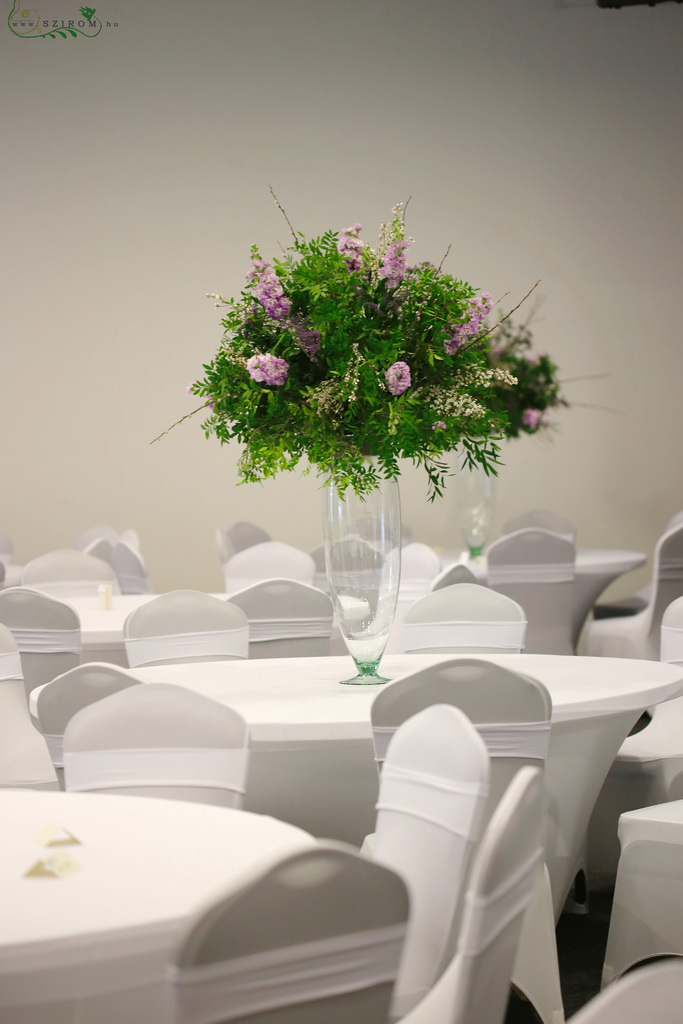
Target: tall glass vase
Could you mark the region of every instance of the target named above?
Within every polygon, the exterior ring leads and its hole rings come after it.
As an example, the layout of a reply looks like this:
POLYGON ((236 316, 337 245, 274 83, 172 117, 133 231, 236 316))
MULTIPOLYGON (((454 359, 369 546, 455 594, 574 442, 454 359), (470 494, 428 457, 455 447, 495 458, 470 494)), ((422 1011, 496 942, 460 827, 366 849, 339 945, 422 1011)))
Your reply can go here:
POLYGON ((357 669, 357 676, 341 681, 347 684, 378 684, 388 681, 377 672, 393 623, 400 579, 401 527, 399 488, 397 481, 381 480, 378 488, 361 498, 349 487, 342 496, 334 484, 325 488, 324 525, 324 542, 327 579, 340 631, 357 669))
POLYGON ((482 555, 491 531, 494 510, 495 488, 495 476, 486 474, 479 464, 473 467, 461 464, 456 481, 458 517, 464 541, 467 546, 470 558, 478 558, 482 555))

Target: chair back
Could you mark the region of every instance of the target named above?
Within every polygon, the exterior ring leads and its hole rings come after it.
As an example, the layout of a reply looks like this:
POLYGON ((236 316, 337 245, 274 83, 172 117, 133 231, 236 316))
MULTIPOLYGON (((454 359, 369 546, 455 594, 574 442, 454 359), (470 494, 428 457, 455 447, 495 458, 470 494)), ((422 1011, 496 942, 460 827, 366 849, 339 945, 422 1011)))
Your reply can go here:
POLYGON ((247 521, 238 521, 227 529, 216 529, 216 542, 220 560, 223 566, 236 553, 254 545, 271 541, 271 537, 268 532, 256 525, 247 521))
POLYGON ((192 923, 175 954, 169 972, 175 1000, 174 1024, 238 1024, 361 1024, 385 1024, 408 915, 408 898, 404 882, 392 871, 341 847, 322 845, 287 857, 249 881, 238 891, 219 899, 192 923))
POLYGON ((36 698, 36 716, 48 746, 54 769, 63 769, 63 733, 70 719, 79 711, 93 703, 130 686, 140 684, 140 680, 127 670, 108 663, 90 662, 76 667, 56 677, 52 681, 41 687, 36 698))
POLYGON ((657 543, 654 554, 653 577, 650 598, 647 609, 642 613, 649 621, 647 644, 648 648, 647 656, 656 661, 659 657, 660 633, 665 612, 674 601, 683 595, 683 522, 664 533, 657 543))
POLYGON ((140 552, 141 547, 139 533, 133 528, 127 528, 122 531, 119 540, 127 544, 135 550, 135 551, 140 552))
POLYGON ((565 517, 549 511, 537 509, 526 512, 510 519, 504 524, 501 530, 501 534, 505 535, 513 533, 526 528, 533 528, 542 529, 556 534, 573 543, 576 541, 576 529, 573 523, 565 517))
POLYGON ((401 573, 399 595, 399 600, 416 599, 430 591, 434 581, 441 571, 441 565, 439 557, 432 548, 422 542, 411 542, 404 545, 401 550, 401 573))
POLYGON ((119 540, 112 550, 112 561, 121 594, 146 594, 153 593, 145 562, 137 549, 129 543, 123 540, 119 540))
POLYGON ((573 635, 572 628, 574 603, 575 549, 573 543, 549 531, 533 528, 526 528, 500 538, 490 546, 487 553, 488 583, 491 588, 516 600, 525 611, 528 624, 526 634, 525 649, 527 653, 573 654, 573 635))
POLYGON ((435 590, 416 601, 407 611, 403 627, 404 650, 425 653, 489 653, 493 652, 518 653, 524 649, 526 617, 523 609, 509 597, 475 583, 462 583, 435 590))
POLYGON ((510 983, 518 947, 524 915, 531 899, 536 878, 543 861, 543 800, 541 775, 537 768, 525 767, 513 779, 493 814, 475 857, 467 893, 456 956, 453 962, 455 1005, 451 1020, 460 1024, 503 1024, 509 998, 510 983))
POLYGON ((84 553, 101 560, 113 566, 113 552, 114 546, 105 538, 101 537, 93 539, 84 550, 84 553))
POLYGON ((230 603, 243 610, 249 621, 249 658, 263 658, 326 656, 329 652, 333 620, 333 605, 330 597, 315 587, 290 579, 271 579, 261 581, 248 588, 230 595, 230 603))
POLYGON ((309 553, 313 559, 315 568, 313 580, 313 585, 317 588, 327 593, 329 592, 329 586, 327 576, 325 558, 325 548, 324 544, 320 544, 309 553))
POLYGON ((481 658, 461 658, 447 659, 405 676, 386 687, 376 696, 371 707, 371 720, 376 759, 379 766, 383 763, 390 740, 398 727, 407 719, 433 704, 453 705, 464 712, 480 733, 491 758, 489 797, 486 812, 487 819, 520 767, 528 764, 542 769, 547 755, 552 704, 548 690, 538 681, 481 658))
POLYGON ((50 552, 27 563, 22 573, 22 585, 65 600, 70 597, 97 596, 99 587, 104 584, 111 586, 113 593, 120 593, 114 570, 107 562, 81 551, 65 549, 50 552))
POLYGON ((416 1005, 434 983, 445 955, 473 849, 480 836, 488 792, 489 758, 485 745, 466 715, 453 705, 429 706, 403 722, 391 739, 381 773, 372 859, 396 871, 407 883, 410 899, 410 920, 392 1004, 392 1016, 399 1017, 416 1005))
POLYGON ((26 695, 35 687, 43 684, 80 663, 81 642, 80 621, 77 612, 68 604, 44 593, 21 587, 0 591, 0 621, 11 630, 21 656, 21 663, 26 695))
POLYGON ((246 588, 261 580, 276 578, 294 579, 312 585, 315 568, 315 563, 310 555, 290 545, 274 541, 268 541, 249 546, 233 555, 224 566, 226 592, 233 593, 246 588))
POLYGON ((158 596, 131 612, 124 621, 123 632, 126 654, 130 668, 169 663, 188 663, 202 661, 220 661, 246 658, 248 654, 248 620, 243 611, 227 601, 202 592, 190 590, 177 590, 158 596))
POLYGON ((80 534, 74 545, 75 550, 84 551, 92 542, 102 538, 107 540, 113 548, 120 538, 118 532, 109 526, 102 524, 97 524, 80 534))
POLYGON ((8 626, 0 625, 0 788, 11 787, 56 786, 56 778, 45 741, 31 723, 23 681, 20 654, 15 640, 8 626))
POLYGON ((683 596, 670 603, 662 616, 661 632, 660 661, 683 665, 683 596))
POLYGON ((248 729, 245 721, 236 711, 182 687, 160 683, 127 687, 84 708, 75 714, 66 725, 63 742, 64 777, 67 790, 134 795, 186 800, 230 807, 241 807, 245 788, 248 760, 248 729))
POLYGON ((474 574, 466 565, 458 563, 450 566, 443 570, 434 580, 430 589, 433 591, 461 583, 469 583, 473 584, 478 582, 474 574))
POLYGON ((677 956, 662 961, 645 965, 619 979, 605 988, 572 1016, 572 1024, 640 1024, 647 1019, 655 1024, 679 1024, 683 1002, 683 961, 677 956))

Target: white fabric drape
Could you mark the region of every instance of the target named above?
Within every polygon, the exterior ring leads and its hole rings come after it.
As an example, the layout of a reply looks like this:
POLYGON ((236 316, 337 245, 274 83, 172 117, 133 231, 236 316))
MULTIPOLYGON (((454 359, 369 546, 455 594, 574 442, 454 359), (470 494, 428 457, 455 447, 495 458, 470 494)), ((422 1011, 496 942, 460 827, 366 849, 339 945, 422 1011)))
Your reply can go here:
POLYGON ((571 582, 575 577, 574 563, 501 564, 488 562, 488 584, 493 587, 501 584, 520 583, 550 583, 571 582))
POLYGON ((516 872, 508 877, 492 892, 483 897, 477 897, 470 893, 465 896, 465 911, 458 950, 459 955, 475 958, 482 954, 513 919, 525 910, 533 887, 536 874, 543 857, 543 849, 539 847, 516 872))
POLYGON ((496 621, 491 622, 424 622, 404 623, 404 649, 410 651, 414 651, 437 647, 486 647, 500 649, 502 653, 523 650, 527 621, 505 622, 496 621))
POLYGON ((280 639, 290 639, 324 637, 331 635, 332 625, 332 616, 322 617, 297 618, 285 619, 281 618, 273 619, 249 619, 249 642, 255 642, 280 639))
POLYGON ((110 788, 156 786, 192 786, 217 788, 243 793, 248 753, 246 748, 153 748, 149 749, 123 749, 76 751, 65 751, 62 755, 69 791, 90 791, 110 788))
MULTIPOLYGON (((547 758, 551 727, 549 721, 518 723, 489 723, 473 724, 482 738, 491 757, 526 757, 542 759, 547 758)), ((390 726, 373 725, 373 740, 375 751, 375 759, 380 763, 384 762, 389 744, 398 727, 390 726)))
POLYGON ((153 637, 125 638, 125 648, 130 668, 144 665, 154 661, 172 661, 182 658, 201 656, 223 656, 246 657, 248 649, 248 631, 245 626, 237 629, 206 632, 192 632, 153 637))
POLYGON ((25 653, 80 653, 80 629, 74 629, 66 630, 48 629, 12 628, 12 632, 20 652, 25 653))

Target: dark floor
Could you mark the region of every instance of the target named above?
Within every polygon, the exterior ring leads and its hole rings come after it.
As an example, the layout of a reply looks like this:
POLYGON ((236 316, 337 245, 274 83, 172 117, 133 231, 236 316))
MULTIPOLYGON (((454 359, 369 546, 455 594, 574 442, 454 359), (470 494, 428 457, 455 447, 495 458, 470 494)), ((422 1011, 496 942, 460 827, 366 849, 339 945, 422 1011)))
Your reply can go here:
MULTIPOLYGON (((590 894, 589 914, 562 914, 557 929, 558 956, 565 1013, 567 1020, 599 991, 613 895, 611 891, 590 894)), ((537 1024, 539 1019, 531 1006, 513 993, 504 1024, 537 1024)))

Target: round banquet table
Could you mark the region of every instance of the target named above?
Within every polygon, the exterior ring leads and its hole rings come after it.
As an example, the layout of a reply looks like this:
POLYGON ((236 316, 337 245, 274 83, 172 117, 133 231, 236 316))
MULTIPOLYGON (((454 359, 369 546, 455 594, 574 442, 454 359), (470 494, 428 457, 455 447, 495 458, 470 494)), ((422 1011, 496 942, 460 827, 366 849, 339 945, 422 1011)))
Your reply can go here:
MULTIPOLYGON (((287 820, 318 836, 359 844, 373 829, 378 783, 371 738, 370 707, 378 688, 374 686, 341 686, 338 681, 350 676, 351 660, 345 657, 177 664, 136 669, 136 675, 146 683, 165 682, 185 686, 238 710, 249 723, 251 752, 245 807, 287 820)), ((557 916, 560 911, 575 874, 589 817, 603 781, 620 746, 643 709, 683 693, 683 666, 632 660, 515 654, 480 656, 541 681, 549 690, 553 703, 550 751, 545 770, 547 787, 546 852, 557 916)), ((380 670, 393 679, 446 659, 441 655, 385 655, 380 670)))
POLYGON ((152 1024, 166 1019, 164 974, 169 955, 191 916, 216 895, 238 887, 246 877, 277 859, 314 844, 313 838, 295 827, 265 816, 196 803, 135 797, 0 789, 0 813, 3 836, 0 852, 0 1019, 3 1024, 124 1024, 152 1024), (77 870, 59 876, 25 874, 38 863, 56 853, 77 865, 77 870), (60 839, 75 837, 79 844, 44 846, 39 839, 48 825, 58 826, 60 839))
MULTIPOLYGON (((591 610, 598 599, 608 586, 621 576, 642 566, 648 561, 646 553, 622 549, 576 548, 572 625, 572 638, 575 648, 578 643, 583 626, 591 610)), ((442 563, 444 568, 457 564, 464 564, 472 571, 479 582, 486 583, 487 577, 486 559, 470 559, 467 552, 450 551, 443 554, 442 563)))

